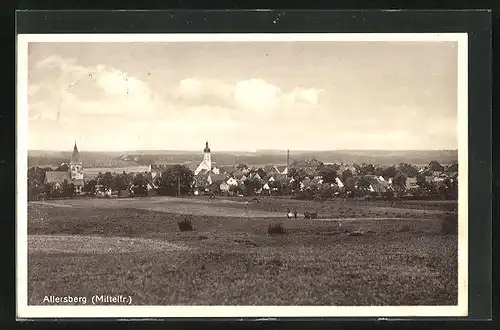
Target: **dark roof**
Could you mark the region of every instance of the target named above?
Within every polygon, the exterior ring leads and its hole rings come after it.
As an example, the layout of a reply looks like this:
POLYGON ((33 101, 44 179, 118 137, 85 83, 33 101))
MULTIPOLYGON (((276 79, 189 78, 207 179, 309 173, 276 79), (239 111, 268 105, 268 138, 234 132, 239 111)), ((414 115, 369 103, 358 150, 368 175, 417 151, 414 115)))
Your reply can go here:
POLYGON ((200 176, 209 176, 207 175, 211 172, 210 171, 206 169, 201 169, 203 170, 199 171, 197 175, 200 176))
POLYGON ((71 158, 70 163, 77 164, 81 163, 80 156, 76 143, 76 140, 75 143, 73 151, 71 158))
POLYGON ((277 168, 276 169, 281 173, 288 167, 285 165, 279 165, 275 167, 277 168))
POLYGON ((71 180, 70 175, 68 172, 54 171, 47 171, 45 175, 45 179, 47 183, 63 183, 65 179, 69 183, 71 180))
POLYGON ((208 152, 209 153, 211 151, 208 145, 208 141, 207 140, 206 145, 204 149, 204 152, 208 152))
POLYGON ((244 176, 243 172, 239 171, 237 171, 233 173, 234 178, 239 179, 244 176))
POLYGON ((234 166, 223 166, 219 168, 221 174, 222 173, 226 173, 231 174, 236 171, 236 167, 234 166))
POLYGON ((212 182, 223 181, 227 179, 227 176, 223 174, 210 174, 210 177, 212 182))

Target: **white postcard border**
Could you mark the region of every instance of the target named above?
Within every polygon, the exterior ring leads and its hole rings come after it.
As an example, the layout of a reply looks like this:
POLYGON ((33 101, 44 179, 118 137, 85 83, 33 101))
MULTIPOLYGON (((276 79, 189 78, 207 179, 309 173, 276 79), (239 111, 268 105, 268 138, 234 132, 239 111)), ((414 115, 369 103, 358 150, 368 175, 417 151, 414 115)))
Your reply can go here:
POLYGON ((16 289, 17 315, 18 319, 41 318, 73 318, 96 317, 130 318, 185 317, 372 317, 428 317, 467 316, 468 308, 468 122, 468 35, 464 33, 398 33, 394 34, 374 33, 326 33, 272 34, 267 34, 26 34, 17 36, 17 78, 16 161, 17 165, 16 178, 16 289), (27 224, 27 187, 28 81, 28 42, 35 42, 258 42, 326 41, 363 42, 457 42, 458 60, 458 134, 459 188, 458 283, 458 304, 454 306, 28 306, 28 287, 27 264, 28 259, 27 224))

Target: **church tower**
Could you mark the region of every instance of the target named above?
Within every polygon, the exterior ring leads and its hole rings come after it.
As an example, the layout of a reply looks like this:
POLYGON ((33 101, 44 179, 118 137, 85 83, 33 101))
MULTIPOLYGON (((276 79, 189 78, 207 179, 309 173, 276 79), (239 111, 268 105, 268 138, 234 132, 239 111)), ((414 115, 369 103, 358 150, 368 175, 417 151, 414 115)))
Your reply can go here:
POLYGON ((204 151, 204 157, 203 161, 207 164, 207 168, 208 167, 210 171, 211 169, 211 151, 208 145, 208 141, 207 140, 206 145, 204 151))
POLYGON ((77 194, 81 193, 82 187, 83 189, 83 164, 80 158, 80 156, 75 140, 75 143, 73 151, 70 162, 70 173, 71 183, 73 183, 75 187, 75 191, 77 194))
POLYGON ((197 168, 194 173, 196 175, 203 170, 207 170, 208 171, 212 170, 211 153, 211 151, 208 144, 208 140, 204 149, 203 152, 204 153, 203 160, 197 168))

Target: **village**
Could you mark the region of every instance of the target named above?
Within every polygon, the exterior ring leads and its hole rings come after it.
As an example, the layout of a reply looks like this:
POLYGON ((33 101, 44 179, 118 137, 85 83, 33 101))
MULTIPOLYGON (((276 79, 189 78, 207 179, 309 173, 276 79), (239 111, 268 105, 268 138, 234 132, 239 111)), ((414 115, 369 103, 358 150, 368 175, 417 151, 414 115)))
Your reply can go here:
POLYGON ((32 167, 28 169, 28 196, 29 200, 91 196, 106 198, 164 195, 169 196, 261 196, 289 196, 296 199, 327 200, 338 198, 356 198, 376 200, 408 199, 435 200, 458 200, 458 163, 443 165, 432 159, 428 165, 420 166, 404 163, 391 166, 383 166, 375 164, 326 164, 314 159, 291 159, 289 150, 286 154, 284 164, 269 164, 261 166, 249 166, 245 164, 218 164, 212 160, 212 153, 207 140, 202 153, 201 163, 189 162, 182 164, 163 164, 158 162, 145 166, 124 169, 120 168, 85 170, 76 142, 69 163, 64 163, 54 169, 47 167, 32 167))

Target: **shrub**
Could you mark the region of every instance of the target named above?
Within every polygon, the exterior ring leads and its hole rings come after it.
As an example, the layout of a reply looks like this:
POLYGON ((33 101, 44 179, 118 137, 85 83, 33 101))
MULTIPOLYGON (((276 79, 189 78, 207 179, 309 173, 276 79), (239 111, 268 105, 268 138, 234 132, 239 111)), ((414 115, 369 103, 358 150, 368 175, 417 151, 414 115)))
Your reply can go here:
POLYGON ((186 218, 183 220, 178 222, 178 226, 180 231, 190 231, 194 230, 194 228, 190 220, 191 219, 186 218))
POLYGON ((458 215, 456 214, 447 214, 443 220, 442 219, 441 228, 441 234, 445 235, 456 234, 458 233, 458 215))
POLYGON ((269 224, 268 229, 268 234, 281 234, 285 233, 285 230, 281 223, 275 223, 273 224, 269 224))
POLYGON ((399 230, 399 232, 409 232, 410 230, 410 228, 408 224, 404 224, 399 230))

